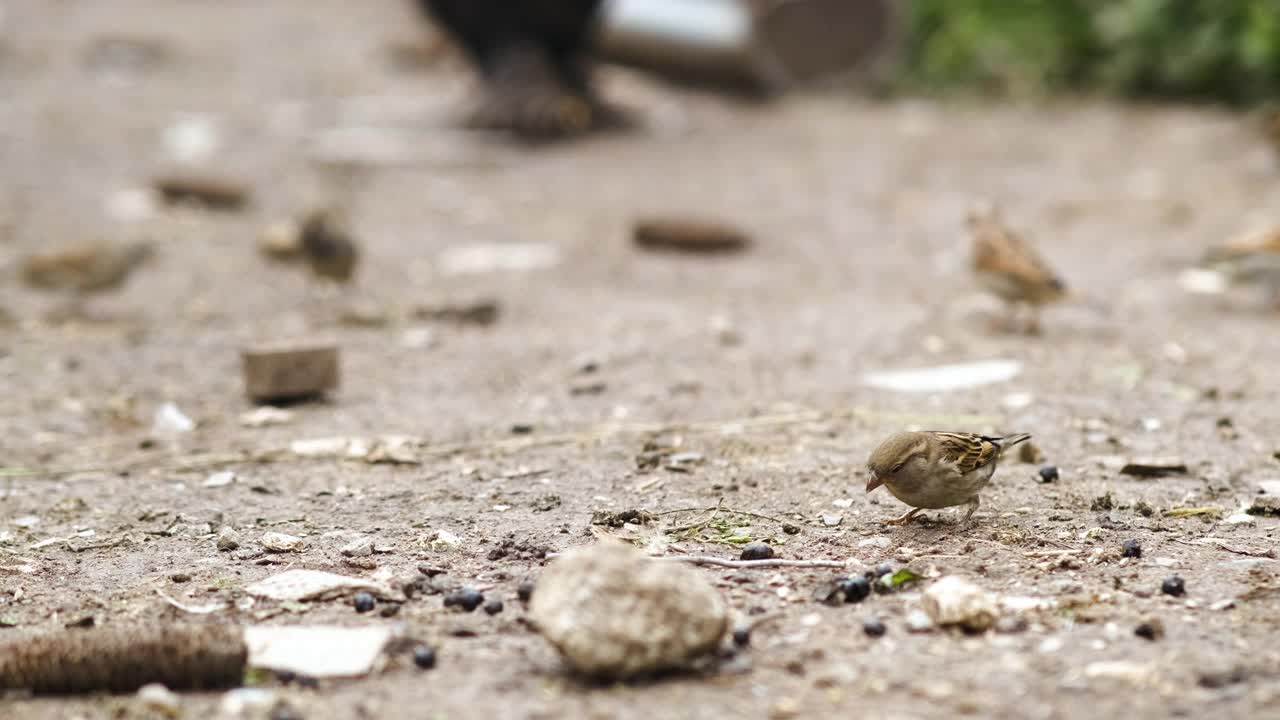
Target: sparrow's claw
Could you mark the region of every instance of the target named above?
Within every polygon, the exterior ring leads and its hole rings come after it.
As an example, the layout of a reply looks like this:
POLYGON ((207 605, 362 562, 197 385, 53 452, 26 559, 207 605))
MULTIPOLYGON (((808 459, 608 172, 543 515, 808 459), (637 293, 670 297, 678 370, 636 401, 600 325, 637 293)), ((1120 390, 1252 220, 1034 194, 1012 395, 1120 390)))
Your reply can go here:
POLYGON ((886 525, 903 526, 913 520, 922 510, 921 508, 915 508, 903 515, 903 516, 886 521, 886 525))

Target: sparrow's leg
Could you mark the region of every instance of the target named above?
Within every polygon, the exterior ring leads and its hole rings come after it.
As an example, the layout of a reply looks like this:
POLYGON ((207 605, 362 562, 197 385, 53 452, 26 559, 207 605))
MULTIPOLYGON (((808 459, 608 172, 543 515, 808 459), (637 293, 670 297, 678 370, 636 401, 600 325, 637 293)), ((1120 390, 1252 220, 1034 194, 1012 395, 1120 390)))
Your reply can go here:
POLYGON ((886 521, 886 525, 896 525, 900 526, 909 523, 918 513, 922 512, 923 508, 915 508, 900 517, 886 521))
POLYGON ((1029 335, 1036 335, 1037 336, 1041 334, 1041 329, 1039 316, 1040 312, 1038 306, 1031 304, 1027 305, 1028 312, 1027 321, 1024 327, 1025 333, 1029 335))
POLYGON ((973 516, 979 507, 980 503, 980 500, 978 496, 974 496, 967 504, 968 510, 964 518, 964 523, 968 523, 971 522, 973 516))

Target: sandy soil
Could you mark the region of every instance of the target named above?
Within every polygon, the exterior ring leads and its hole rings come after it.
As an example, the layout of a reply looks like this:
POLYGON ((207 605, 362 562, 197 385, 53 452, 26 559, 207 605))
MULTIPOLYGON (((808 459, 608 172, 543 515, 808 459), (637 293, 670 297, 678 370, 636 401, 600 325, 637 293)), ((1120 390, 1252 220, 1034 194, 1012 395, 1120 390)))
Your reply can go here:
MULTIPOLYGON (((291 566, 410 578, 422 564, 444 568, 443 585, 482 584, 507 603, 500 616, 446 612, 436 595, 410 601, 394 619, 358 615, 339 600, 291 614, 263 601, 224 622, 404 623, 439 646, 439 668, 425 673, 405 666, 365 679, 286 689, 307 717, 609 717, 972 716, 1016 718, 1266 716, 1280 704, 1280 582, 1275 551, 1280 519, 1226 522, 1279 475, 1280 318, 1243 297, 1207 299, 1182 293, 1176 273, 1207 246, 1280 209, 1280 172, 1240 117, 1221 112, 1079 104, 982 107, 805 96, 767 108, 676 91, 620 71, 604 77, 608 94, 645 117, 642 131, 547 149, 525 149, 450 128, 468 80, 454 62, 409 71, 391 61, 389 48, 422 32, 399 2, 4 1, 0 39, 0 263, 11 267, 26 253, 75 241, 152 238, 160 252, 121 292, 93 299, 92 310, 117 322, 65 325, 40 320, 59 300, 5 279, 0 302, 18 323, 0 335, 0 465, 41 471, 0 477, 0 565, 0 593, 1 640, 15 641, 92 614, 99 625, 184 619, 155 590, 194 604, 242 599, 242 586, 291 566), (596 689, 565 678, 552 649, 523 626, 515 586, 541 569, 536 550, 581 546, 599 531, 669 541, 666 551, 737 556, 722 540, 743 524, 789 559, 848 558, 857 569, 887 562, 933 574, 963 574, 998 595, 1054 599, 1058 608, 1025 611, 1026 629, 975 636, 906 630, 920 587, 836 608, 810 598, 831 571, 702 569, 743 617, 764 614, 749 650, 720 672, 596 689), (1030 434, 1062 479, 1040 485, 1036 465, 1005 460, 971 528, 947 510, 905 529, 882 525, 903 508, 883 492, 864 495, 862 465, 878 439, 908 425, 1030 434), (998 198, 1085 301, 1049 310, 1042 338, 991 335, 985 326, 993 307, 968 277, 961 217, 978 198, 998 198), (343 387, 326 402, 296 406, 289 425, 246 429, 238 349, 249 342, 313 337, 335 340, 343 352, 343 387), (348 203, 366 256, 354 288, 319 294, 300 273, 264 262, 253 247, 262 226, 324 200, 348 203), (246 182, 255 202, 238 214, 148 207, 133 190, 176 165, 174 147, 199 151, 167 129, 212 120, 221 142, 195 167, 246 182), (629 222, 645 212, 692 212, 735 221, 759 242, 740 256, 698 259, 640 253, 628 244, 629 222), (947 394, 901 394, 865 387, 863 372, 1000 358, 1025 364, 1015 380, 947 394), (424 437, 420 465, 395 466, 261 454, 308 437, 386 434, 424 437), (478 297, 497 298, 501 318, 487 328, 400 322, 367 329, 333 320, 353 300, 394 309, 478 297), (550 245, 559 261, 542 269, 449 274, 439 258, 450 248, 476 243, 550 245), (593 513, 717 506, 775 519, 742 518, 692 539, 661 532, 699 516, 676 513, 647 528, 591 526, 593 513), (267 529, 306 537, 306 551, 258 560, 220 551, 201 526, 238 528, 248 545, 267 529), (687 472, 636 468, 650 424, 666 425, 706 461, 687 472), (394 146, 396 160, 336 171, 319 156, 368 138, 394 146), (154 408, 169 400, 198 422, 196 430, 160 444, 146 442, 154 408), (1114 457, 1179 456, 1189 472, 1153 480, 1119 474, 1114 457), (394 548, 369 571, 346 566, 338 550, 358 533, 394 548), (1161 619, 1167 635, 1154 643, 1133 634, 1149 618, 1161 619), (889 626, 883 639, 865 637, 861 623, 874 614, 889 626), (1185 577, 1187 597, 1161 595, 1162 579, 1185 577), (214 469, 234 469, 237 483, 203 487, 214 469), (1222 514, 1171 518, 1168 509, 1206 506, 1222 514), (1126 539, 1143 543, 1142 560, 1118 557, 1126 539), (455 549, 432 548, 439 529, 462 539, 455 549), (159 534, 180 519, 197 533, 159 534), (93 531, 35 550, 32 543, 93 531)), ((4 699, 4 716, 33 718, 141 716, 131 698, 4 699)), ((187 696, 190 717, 210 716, 217 693, 187 696)))

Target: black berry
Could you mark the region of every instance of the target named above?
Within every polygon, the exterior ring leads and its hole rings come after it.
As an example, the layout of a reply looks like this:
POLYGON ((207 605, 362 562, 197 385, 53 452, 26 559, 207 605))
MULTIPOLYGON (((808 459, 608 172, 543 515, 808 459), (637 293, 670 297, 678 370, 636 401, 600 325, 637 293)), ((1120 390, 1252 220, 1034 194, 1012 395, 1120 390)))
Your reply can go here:
POLYGON ((743 549, 740 556, 740 560, 764 560, 774 558, 774 551, 772 547, 766 543, 754 542, 746 545, 743 549))
POLYGON ((492 599, 485 603, 483 607, 484 611, 490 616, 498 614, 502 612, 504 608, 503 601, 496 599, 492 599))
POLYGON ((465 587, 460 590, 447 594, 443 601, 445 607, 457 607, 467 612, 471 612, 484 603, 484 595, 475 589, 470 587, 465 587))
POLYGON ((1186 594, 1184 579, 1179 576, 1175 575, 1162 580, 1161 591, 1169 596, 1180 597, 1186 594))
POLYGON ((1158 620, 1153 620, 1140 623, 1135 629, 1135 635, 1149 641, 1155 641, 1160 639, 1164 634, 1164 629, 1162 623, 1158 620))
POLYGON ((530 600, 534 591, 535 587, 534 583, 530 582, 522 582, 517 588, 517 597, 521 602, 528 603, 530 600))
POLYGON ((434 667, 436 663, 436 652, 433 648, 423 645, 419 645, 413 649, 413 660, 416 666, 423 669, 430 669, 434 667))
POLYGON ((839 586, 846 602, 855 603, 860 602, 869 596, 871 592, 871 585, 868 579, 863 576, 854 576, 841 581, 839 586))
POLYGON ((371 611, 375 608, 376 603, 374 597, 370 594, 366 592, 357 592, 353 598, 353 605, 357 613, 363 613, 371 611))
POLYGON ((1128 558, 1141 558, 1143 550, 1141 544, 1135 539, 1125 540, 1122 546, 1122 556, 1128 558))
POLYGON ((870 637, 877 638, 886 634, 887 629, 883 622, 878 617, 871 617, 864 621, 863 626, 864 633, 870 637))
POLYGON ((747 647, 750 643, 750 628, 745 626, 739 626, 734 629, 732 633, 732 639, 735 646, 740 647, 747 647))
POLYGON ((1050 465, 1042 467, 1039 471, 1039 475, 1041 483, 1051 483, 1057 481, 1059 478, 1059 471, 1057 466, 1050 465))

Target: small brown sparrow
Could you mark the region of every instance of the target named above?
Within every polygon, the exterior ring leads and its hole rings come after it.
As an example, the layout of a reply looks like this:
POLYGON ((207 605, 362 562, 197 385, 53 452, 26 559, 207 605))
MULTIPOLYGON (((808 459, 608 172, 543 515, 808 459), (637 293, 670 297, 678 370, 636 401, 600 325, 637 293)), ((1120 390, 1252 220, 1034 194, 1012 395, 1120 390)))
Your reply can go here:
POLYGON ((1270 302, 1280 308, 1280 226, 1245 233, 1208 252, 1201 263, 1203 268, 1217 273, 1230 285, 1255 285, 1265 288, 1270 302))
POLYGON ((1026 305, 1031 312, 1024 326, 1024 332, 1035 334, 1039 333, 1039 310, 1041 306, 1064 299, 1067 294, 1066 286, 1024 238, 1006 225, 995 206, 982 210, 974 210, 969 213, 967 223, 973 242, 972 269, 983 287, 1007 303, 1010 308, 1009 326, 1014 321, 1018 304, 1026 305))
POLYGON ((153 255, 153 248, 143 241, 123 244, 101 243, 86 244, 44 254, 31 255, 24 259, 21 266, 21 278, 27 286, 38 289, 70 293, 74 314, 80 314, 81 303, 88 295, 111 291, 123 286, 133 271, 153 255))
POLYGON ((340 211, 325 208, 310 212, 302 220, 300 227, 300 246, 302 255, 314 276, 344 284, 349 282, 353 276, 359 260, 359 251, 346 225, 345 217, 340 211))
POLYGON ((924 509, 938 509, 962 505, 969 506, 964 520, 969 521, 979 506, 979 492, 987 485, 995 470, 1002 451, 1030 438, 1030 434, 1018 434, 1001 437, 988 437, 974 434, 939 431, 898 432, 881 443, 871 454, 867 464, 869 475, 865 486, 868 493, 883 485, 898 499, 914 508, 910 512, 888 523, 898 525, 907 523, 924 509))

